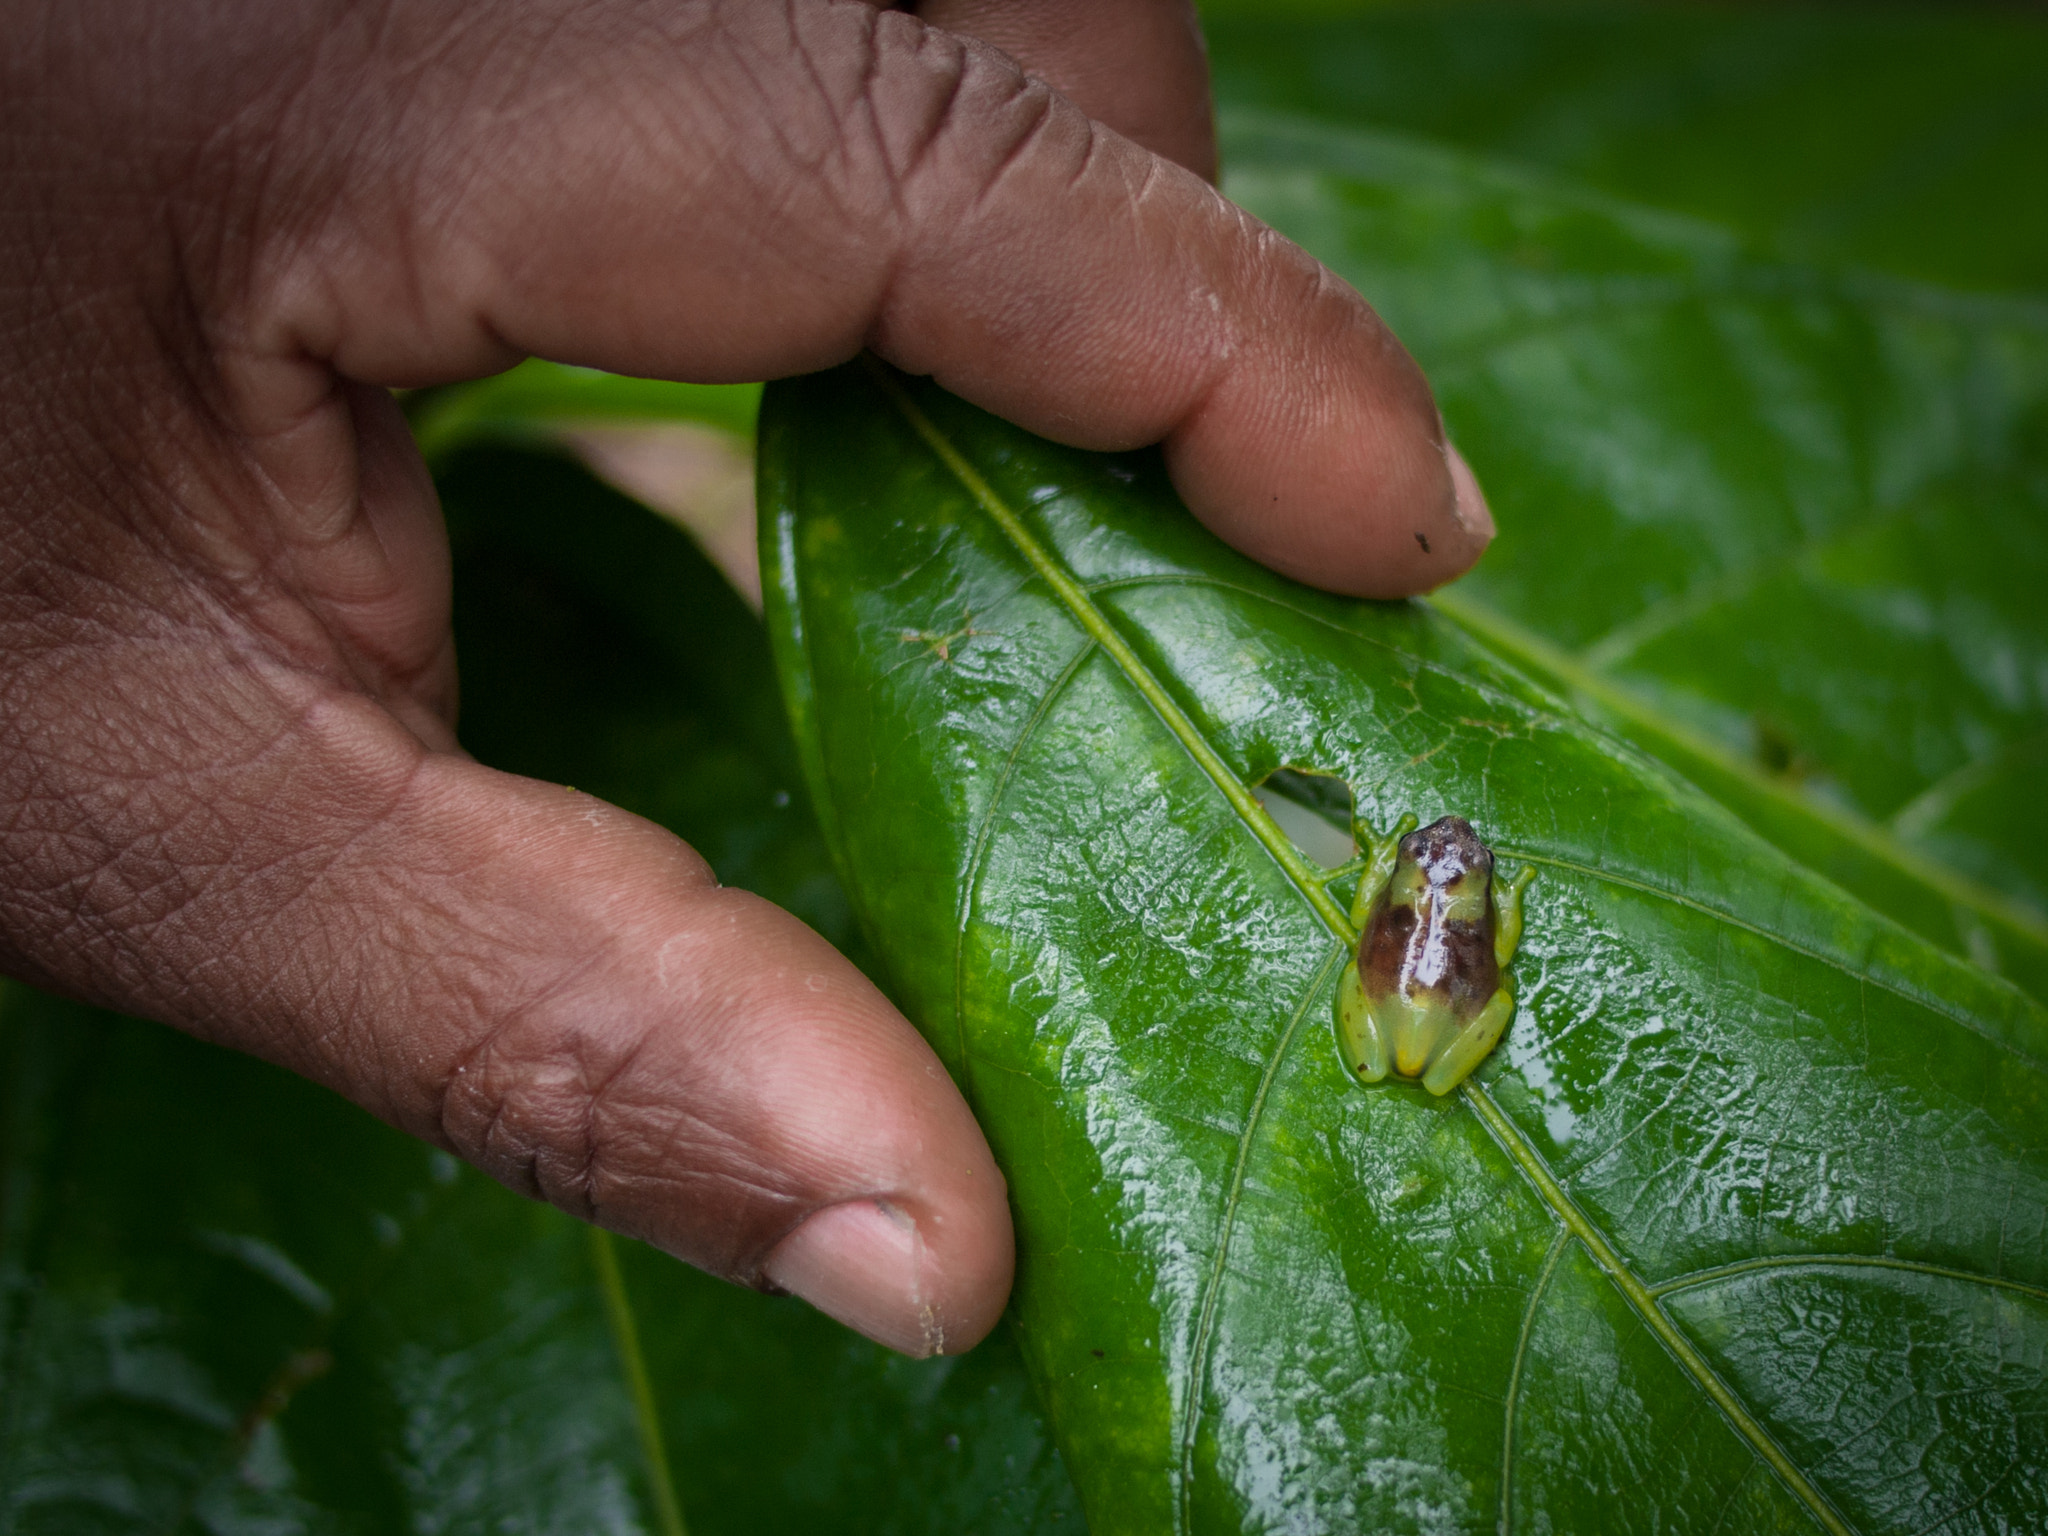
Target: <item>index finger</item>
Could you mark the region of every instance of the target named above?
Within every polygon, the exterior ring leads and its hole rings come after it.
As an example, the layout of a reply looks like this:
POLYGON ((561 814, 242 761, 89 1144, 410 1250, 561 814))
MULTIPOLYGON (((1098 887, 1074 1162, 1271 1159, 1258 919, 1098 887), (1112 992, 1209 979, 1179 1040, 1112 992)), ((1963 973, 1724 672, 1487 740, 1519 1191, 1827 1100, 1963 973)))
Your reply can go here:
MULTIPOLYGON (((371 50, 369 94, 403 130, 350 140, 300 175, 338 189, 320 228, 272 242, 288 256, 252 305, 250 352, 258 364, 323 360, 355 379, 398 384, 475 374, 529 352, 630 374, 706 380, 770 377, 834 365, 865 346, 1044 436, 1093 450, 1161 443, 1177 488, 1196 516, 1254 558, 1317 586, 1386 597, 1438 586, 1474 561, 1492 532, 1475 494, 1461 497, 1430 390, 1404 350, 1357 292, 1187 171, 1094 121, 997 51, 896 13, 818 1, 720 6, 678 42, 665 4, 555 0, 564 16, 543 59, 519 59, 527 84, 519 113, 477 110, 474 81, 504 72, 491 38, 457 38, 428 67, 401 71, 371 50)), ((343 74, 349 101, 316 84, 303 106, 331 123, 363 111, 364 84, 343 74)), ((253 397, 289 410, 273 371, 253 397)))

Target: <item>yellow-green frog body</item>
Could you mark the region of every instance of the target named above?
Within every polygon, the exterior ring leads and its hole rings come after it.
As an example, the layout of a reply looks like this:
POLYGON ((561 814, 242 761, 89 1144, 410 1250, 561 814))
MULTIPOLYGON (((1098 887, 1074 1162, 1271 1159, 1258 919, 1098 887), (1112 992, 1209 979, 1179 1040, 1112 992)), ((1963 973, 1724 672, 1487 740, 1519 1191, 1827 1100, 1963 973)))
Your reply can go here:
POLYGON ((1446 816, 1428 827, 1374 842, 1351 914, 1361 933, 1357 954, 1339 981, 1336 1026, 1344 1059, 1359 1080, 1376 1083, 1390 1074, 1419 1080, 1432 1094, 1443 1095, 1455 1088, 1492 1050, 1511 1020, 1515 1004, 1504 973, 1521 933, 1521 894, 1534 872, 1526 868, 1512 884, 1495 889, 1493 855, 1462 817, 1446 816))

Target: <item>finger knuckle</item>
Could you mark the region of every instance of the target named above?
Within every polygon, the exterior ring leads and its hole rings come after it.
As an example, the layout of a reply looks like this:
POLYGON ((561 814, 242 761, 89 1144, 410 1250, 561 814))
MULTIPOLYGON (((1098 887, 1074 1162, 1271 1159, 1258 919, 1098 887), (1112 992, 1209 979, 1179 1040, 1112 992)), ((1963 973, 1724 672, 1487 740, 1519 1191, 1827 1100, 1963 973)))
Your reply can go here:
POLYGON ((723 1101, 714 1084, 695 1082, 661 1047, 658 1031, 570 1027, 530 1017, 510 1020, 484 1031, 445 1074, 438 1123, 445 1144, 507 1186, 592 1221, 645 1238, 715 1273, 746 1278, 799 1205, 795 1192, 760 1160, 751 1142, 706 1108, 723 1101))
POLYGON ((521 1194, 549 1201, 587 1219, 596 1212, 604 1170, 601 1159, 606 1101, 625 1062, 583 1030, 545 1036, 507 1020, 485 1029, 447 1070, 440 1099, 439 1122, 443 1139, 461 1155, 521 1194))

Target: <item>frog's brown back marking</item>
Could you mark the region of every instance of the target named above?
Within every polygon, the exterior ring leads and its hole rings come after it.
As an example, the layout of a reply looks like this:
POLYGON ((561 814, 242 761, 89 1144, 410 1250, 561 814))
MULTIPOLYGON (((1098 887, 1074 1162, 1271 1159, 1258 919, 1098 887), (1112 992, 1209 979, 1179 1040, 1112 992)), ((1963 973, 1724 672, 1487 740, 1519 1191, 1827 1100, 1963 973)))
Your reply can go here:
POLYGON ((1500 986, 1500 971, 1488 925, 1445 920, 1432 909, 1420 916, 1412 907, 1392 905, 1383 899, 1375 908, 1360 945, 1359 965, 1366 998, 1380 998, 1399 992, 1419 1003, 1437 1001, 1462 1020, 1475 1016, 1500 986))
POLYGON ((1413 906, 1379 898, 1360 940, 1359 967, 1366 998, 1380 998, 1399 992, 1420 1006, 1435 1002, 1463 1021, 1477 1015, 1500 985, 1500 969, 1494 952, 1494 913, 1490 885, 1494 857, 1462 817, 1448 816, 1403 838, 1399 856, 1422 872, 1426 882, 1413 906), (1454 920, 1442 911, 1451 887, 1471 877, 1487 883, 1484 921, 1454 920))

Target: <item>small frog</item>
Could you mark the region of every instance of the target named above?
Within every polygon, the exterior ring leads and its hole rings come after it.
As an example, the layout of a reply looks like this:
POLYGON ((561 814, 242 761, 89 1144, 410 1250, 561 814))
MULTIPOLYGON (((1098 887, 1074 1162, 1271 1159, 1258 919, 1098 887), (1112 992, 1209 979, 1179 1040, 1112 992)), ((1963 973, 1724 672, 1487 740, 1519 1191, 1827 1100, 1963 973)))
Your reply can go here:
POLYGON ((1347 1064, 1362 1081, 1378 1082, 1389 1074, 1418 1079, 1435 1096, 1449 1093, 1482 1061, 1500 1039, 1514 1013, 1514 999, 1503 974, 1520 940, 1522 893, 1536 872, 1527 867, 1503 890, 1494 888, 1494 856, 1464 819, 1453 814, 1415 832, 1409 816, 1385 840, 1369 839, 1369 854, 1350 916, 1361 933, 1357 957, 1345 970, 1337 988, 1336 1014, 1340 1045, 1347 1064))

